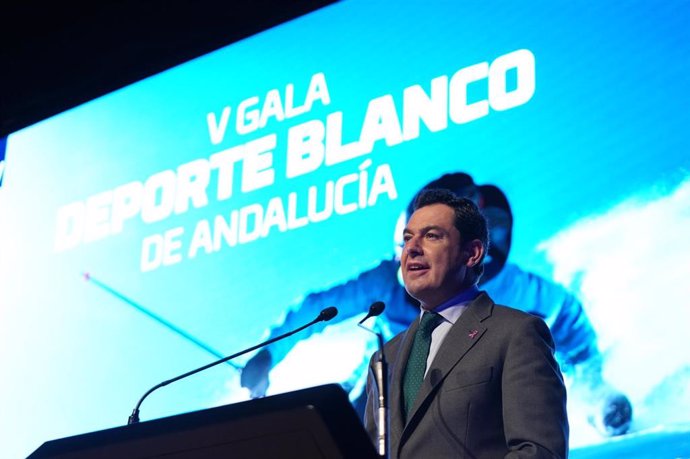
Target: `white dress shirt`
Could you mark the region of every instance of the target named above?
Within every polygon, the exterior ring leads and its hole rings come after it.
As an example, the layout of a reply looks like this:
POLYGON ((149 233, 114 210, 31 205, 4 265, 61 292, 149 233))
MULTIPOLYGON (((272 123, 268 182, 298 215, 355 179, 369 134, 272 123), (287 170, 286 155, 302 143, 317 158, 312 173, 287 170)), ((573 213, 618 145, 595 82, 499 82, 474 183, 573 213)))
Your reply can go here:
MULTIPOLYGON (((425 376, 433 361, 443 341, 451 328, 460 317, 470 303, 478 296, 480 292, 476 285, 468 289, 461 292, 457 295, 433 309, 433 311, 439 314, 444 320, 433 330, 431 338, 431 343, 426 365, 425 376)), ((419 315, 423 314, 423 309, 419 315)))

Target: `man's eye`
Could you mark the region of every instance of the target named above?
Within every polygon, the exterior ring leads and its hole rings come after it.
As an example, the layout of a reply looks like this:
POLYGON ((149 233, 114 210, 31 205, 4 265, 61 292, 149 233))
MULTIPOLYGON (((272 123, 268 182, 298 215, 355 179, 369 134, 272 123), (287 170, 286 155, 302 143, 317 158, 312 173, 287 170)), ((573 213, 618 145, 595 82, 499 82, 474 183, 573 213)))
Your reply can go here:
POLYGON ((411 236, 409 235, 404 235, 403 237, 403 241, 404 243, 408 242, 411 238, 411 236))
POLYGON ((427 239, 437 239, 441 236, 439 234, 430 232, 429 233, 425 233, 427 234, 425 235, 427 239))

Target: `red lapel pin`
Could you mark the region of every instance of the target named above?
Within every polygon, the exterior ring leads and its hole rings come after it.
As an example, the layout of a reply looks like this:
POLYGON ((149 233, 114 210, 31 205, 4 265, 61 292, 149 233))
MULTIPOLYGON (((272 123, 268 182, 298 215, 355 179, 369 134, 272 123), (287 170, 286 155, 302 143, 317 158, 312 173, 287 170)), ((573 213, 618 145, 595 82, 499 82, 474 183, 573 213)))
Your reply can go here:
POLYGON ((478 330, 474 329, 476 330, 471 330, 468 335, 471 339, 473 339, 477 336, 478 332, 478 330))

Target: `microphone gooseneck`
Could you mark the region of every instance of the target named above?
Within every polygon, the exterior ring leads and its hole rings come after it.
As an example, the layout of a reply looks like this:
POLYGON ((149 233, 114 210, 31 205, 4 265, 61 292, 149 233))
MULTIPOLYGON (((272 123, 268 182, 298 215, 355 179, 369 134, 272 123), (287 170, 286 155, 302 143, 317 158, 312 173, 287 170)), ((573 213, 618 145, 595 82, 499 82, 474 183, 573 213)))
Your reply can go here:
POLYGON ((301 331, 310 326, 323 321, 328 321, 335 317, 338 312, 337 308, 331 306, 324 309, 319 314, 314 320, 296 329, 276 337, 267 340, 263 342, 239 352, 223 358, 211 363, 190 371, 178 376, 162 382, 149 389, 140 399, 128 419, 128 425, 134 424, 139 422, 139 410, 142 403, 151 393, 160 388, 182 379, 245 354, 290 336, 301 331))
POLYGON ((384 458, 388 458, 388 453, 389 443, 388 439, 389 425, 389 412, 387 402, 388 385, 387 366, 383 349, 384 345, 382 333, 369 329, 361 324, 370 317, 379 316, 385 308, 384 302, 378 301, 371 305, 367 314, 358 324, 359 327, 377 336, 379 348, 378 358, 373 364, 373 368, 378 395, 377 426, 377 449, 380 456, 384 458))

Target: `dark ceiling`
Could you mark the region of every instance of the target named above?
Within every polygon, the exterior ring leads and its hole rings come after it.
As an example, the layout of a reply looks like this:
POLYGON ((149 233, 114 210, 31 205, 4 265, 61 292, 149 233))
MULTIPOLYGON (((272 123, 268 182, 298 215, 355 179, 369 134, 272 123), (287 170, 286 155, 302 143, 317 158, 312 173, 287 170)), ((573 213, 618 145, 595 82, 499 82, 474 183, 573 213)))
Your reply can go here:
POLYGON ((0 8, 0 137, 156 73, 333 2, 334 0, 262 0, 244 1, 192 0, 137 0, 78 2, 52 2, 25 0, 0 8))

